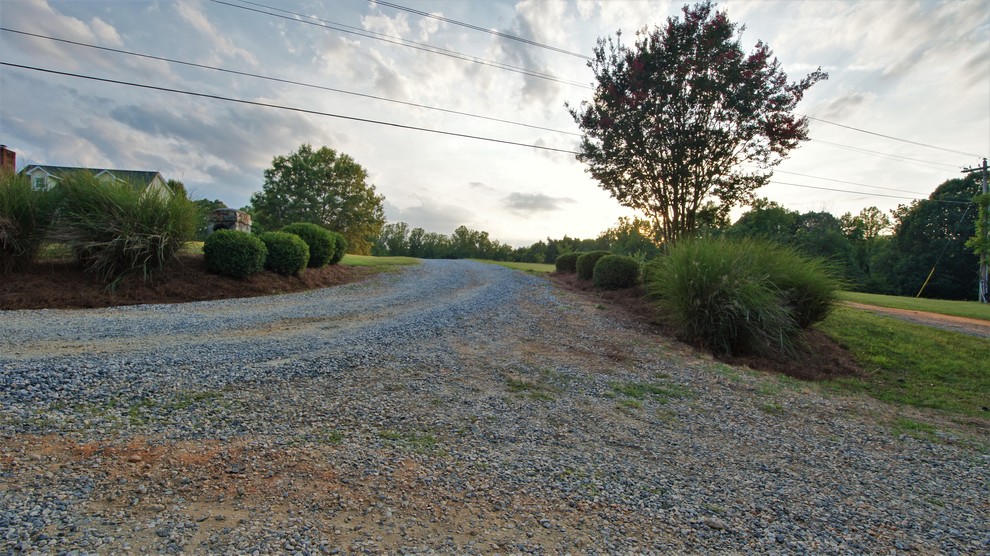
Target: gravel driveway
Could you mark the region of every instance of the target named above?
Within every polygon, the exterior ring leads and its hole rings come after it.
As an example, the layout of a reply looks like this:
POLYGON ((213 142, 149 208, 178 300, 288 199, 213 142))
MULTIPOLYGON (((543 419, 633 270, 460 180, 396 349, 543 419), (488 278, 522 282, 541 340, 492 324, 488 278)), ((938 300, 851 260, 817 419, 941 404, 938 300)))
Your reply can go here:
POLYGON ((990 438, 983 423, 941 427, 936 434, 903 435, 905 423, 940 419, 862 398, 843 397, 794 381, 748 372, 707 360, 586 298, 553 289, 546 280, 500 267, 465 261, 426 261, 419 266, 343 287, 275 297, 96 310, 0 312, 0 553, 419 553, 884 553, 990 554, 990 438))

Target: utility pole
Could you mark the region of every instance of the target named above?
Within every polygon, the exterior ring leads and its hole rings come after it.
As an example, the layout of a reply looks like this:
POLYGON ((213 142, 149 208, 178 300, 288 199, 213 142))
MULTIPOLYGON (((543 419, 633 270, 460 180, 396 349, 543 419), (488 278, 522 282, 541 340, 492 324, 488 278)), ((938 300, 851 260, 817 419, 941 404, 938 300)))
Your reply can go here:
MULTIPOLYGON (((990 295, 990 277, 988 277, 988 250, 990 250, 990 239, 986 236, 990 235, 990 207, 982 203, 979 215, 981 226, 977 226, 977 231, 982 228, 983 238, 977 238, 982 244, 980 250, 979 285, 978 298, 981 303, 988 303, 988 295, 990 295)), ((982 171, 982 193, 985 197, 988 193, 988 163, 987 158, 984 158, 981 167, 968 168, 961 171, 964 173, 969 173, 977 171, 982 171)))

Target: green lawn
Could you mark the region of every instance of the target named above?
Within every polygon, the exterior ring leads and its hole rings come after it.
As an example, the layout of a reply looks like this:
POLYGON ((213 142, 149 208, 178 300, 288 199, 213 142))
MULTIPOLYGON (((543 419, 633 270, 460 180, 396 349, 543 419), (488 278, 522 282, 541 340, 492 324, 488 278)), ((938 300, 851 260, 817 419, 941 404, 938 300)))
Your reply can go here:
POLYGON ((535 274, 540 274, 554 272, 555 270, 555 265, 549 264, 496 261, 476 259, 471 259, 480 262, 498 265, 513 269, 535 274))
POLYGON ((340 264, 348 266, 377 267, 383 268, 405 266, 420 264, 421 260, 416 258, 408 257, 383 257, 369 256, 346 254, 340 264))
POLYGON ((841 300, 884 307, 931 312, 955 316, 966 317, 984 320, 990 320, 990 304, 982 304, 976 301, 954 301, 895 296, 850 292, 840 292, 839 296, 841 300))
POLYGON ((817 327, 853 354, 865 369, 867 377, 835 380, 831 383, 837 388, 866 393, 881 400, 921 407, 934 408, 964 415, 990 418, 990 340, 903 321, 848 307, 840 307, 827 319, 817 327))

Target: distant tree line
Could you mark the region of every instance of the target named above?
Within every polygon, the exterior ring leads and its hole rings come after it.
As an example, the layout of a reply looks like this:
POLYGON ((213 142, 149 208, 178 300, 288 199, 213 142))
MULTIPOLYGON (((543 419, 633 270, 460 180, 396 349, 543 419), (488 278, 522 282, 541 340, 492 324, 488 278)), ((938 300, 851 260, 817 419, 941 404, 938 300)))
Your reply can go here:
MULTIPOLYGON (((695 235, 724 235, 732 237, 756 237, 792 247, 802 253, 831 261, 849 289, 882 294, 914 296, 918 293, 934 266, 934 271, 923 292, 924 297, 951 299, 974 299, 977 291, 977 257, 965 244, 975 233, 977 210, 972 201, 980 189, 979 176, 974 173, 967 177, 945 181, 926 199, 899 206, 888 215, 876 207, 865 208, 857 214, 847 213, 839 217, 823 211, 796 212, 766 199, 757 199, 748 211, 731 225, 713 215, 705 219, 695 235)), ((552 264, 560 254, 601 250, 645 260, 664 254, 659 232, 646 220, 638 218, 620 218, 616 225, 593 239, 563 238, 541 240, 525 247, 514 247, 492 239, 488 233, 460 226, 450 236, 410 227, 404 222, 386 224, 372 247, 372 255, 457 259, 468 258, 552 264)))

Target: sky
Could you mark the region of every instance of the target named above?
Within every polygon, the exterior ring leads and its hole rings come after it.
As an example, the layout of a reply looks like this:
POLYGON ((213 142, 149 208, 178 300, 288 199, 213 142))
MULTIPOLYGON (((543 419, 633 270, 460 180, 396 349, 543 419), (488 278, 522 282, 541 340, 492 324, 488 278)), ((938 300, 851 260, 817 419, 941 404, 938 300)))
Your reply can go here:
MULTIPOLYGON (((17 152, 18 163, 160 171, 166 178, 181 180, 194 198, 218 199, 239 209, 264 185, 263 173, 275 156, 291 154, 303 144, 328 147, 351 156, 369 172, 369 180, 385 198, 385 218, 447 235, 460 225, 489 232, 492 238, 520 247, 548 237, 594 237, 631 213, 602 190, 572 154, 536 149, 532 145, 576 152, 580 131, 564 106, 590 99, 594 77, 586 62, 598 38, 659 25, 680 12, 683 2, 620 0, 397 0, 390 5, 360 0, 238 0, 88 1, 0 0, 0 62, 319 112, 314 114, 186 95, 0 65, 0 143, 17 152), (21 34, 29 33, 229 70, 225 72, 58 42, 21 34), (513 145, 335 117, 328 114, 519 143, 513 145), (553 49, 503 37, 484 30, 521 37, 553 49)), ((808 1, 732 0, 718 3, 732 21, 743 24, 742 45, 749 52, 759 39, 770 45, 792 82, 821 67, 830 77, 810 89, 796 111, 811 118, 810 137, 778 167, 772 183, 756 193, 797 212, 826 210, 837 216, 875 205, 885 211, 930 194, 939 184, 990 155, 990 11, 983 0, 913 1, 808 1)))

